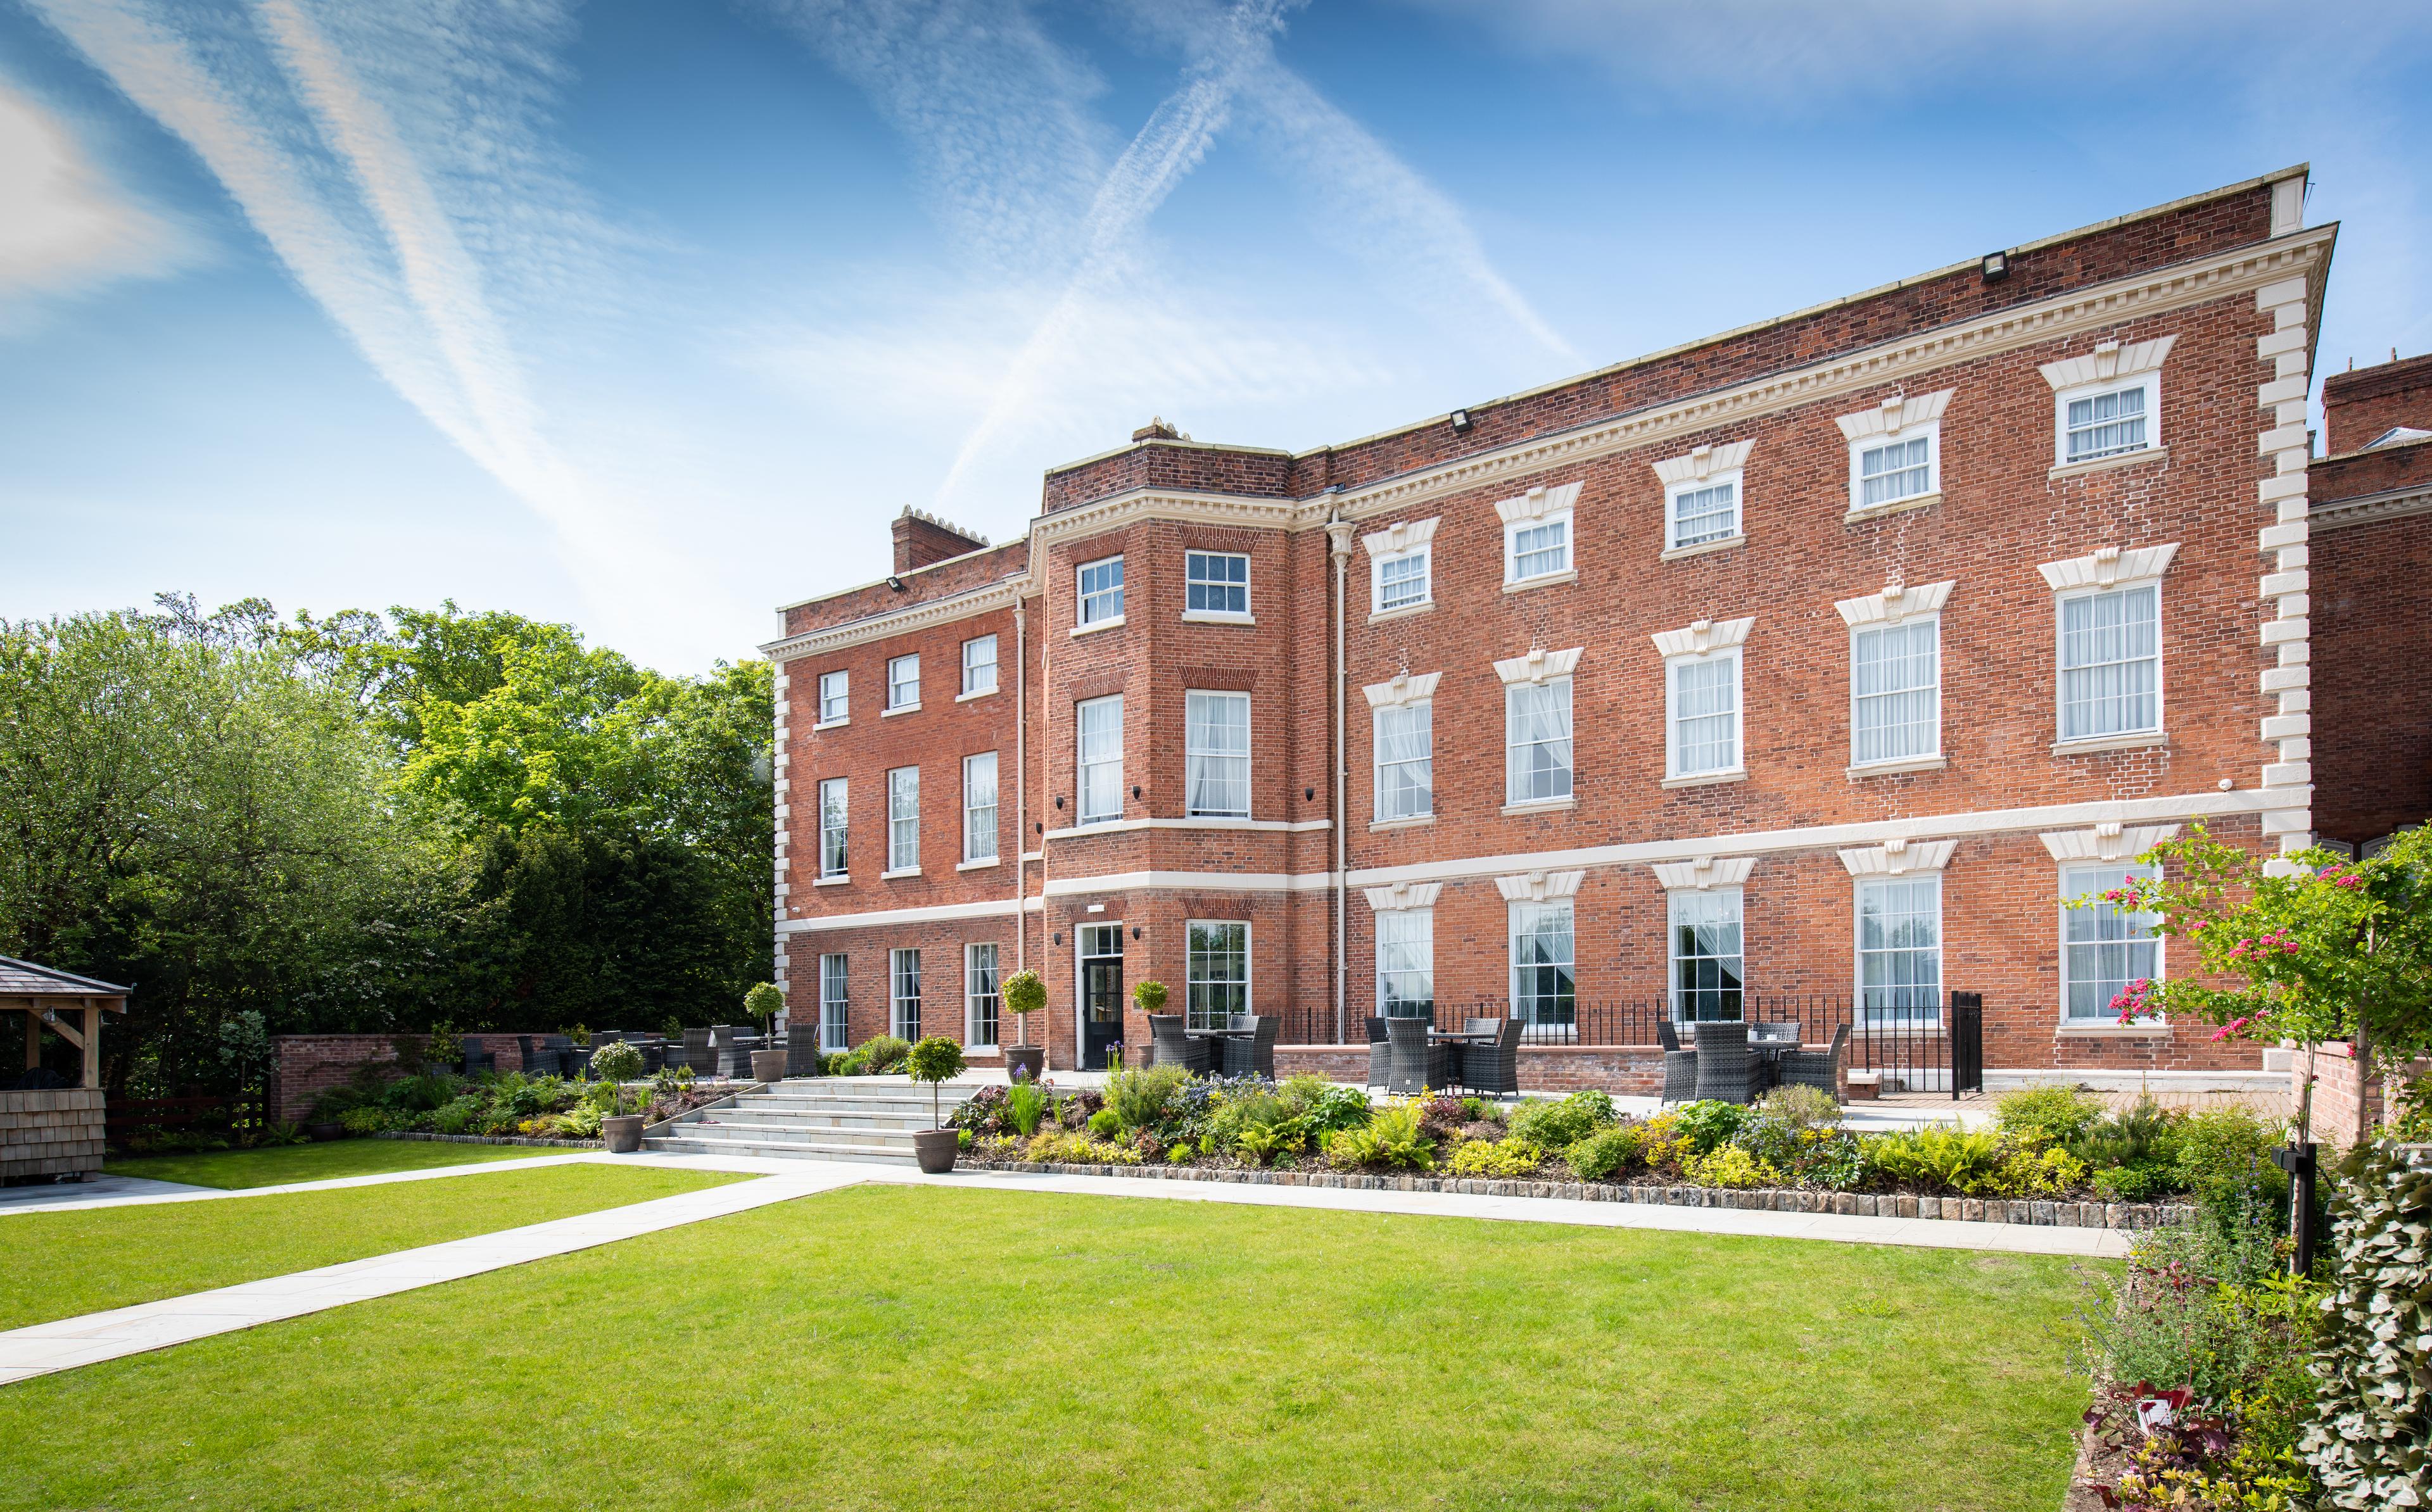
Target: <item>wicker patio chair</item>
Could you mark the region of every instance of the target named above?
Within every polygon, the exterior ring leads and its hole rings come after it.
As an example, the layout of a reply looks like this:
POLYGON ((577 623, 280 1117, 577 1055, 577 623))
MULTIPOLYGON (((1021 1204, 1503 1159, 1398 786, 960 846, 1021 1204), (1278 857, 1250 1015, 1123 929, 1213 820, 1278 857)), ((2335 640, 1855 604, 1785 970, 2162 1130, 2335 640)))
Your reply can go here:
POLYGON ((1515 1096, 1518 1092, 1516 1060, 1524 1027, 1519 1019, 1507 1017, 1500 1019, 1468 1019, 1469 1026, 1486 1025, 1495 1037, 1491 1042, 1475 1042, 1458 1047, 1459 1083, 1470 1092, 1496 1096, 1515 1096))
POLYGON ((1223 1074, 1231 1077, 1257 1075, 1272 1080, 1275 1076, 1275 1047, 1279 1036, 1281 1020, 1278 1015, 1235 1016, 1231 1022, 1237 1029, 1246 1025, 1245 1032, 1223 1041, 1223 1074))
POLYGON ((681 1033, 681 1060, 677 1059, 678 1050, 676 1037, 669 1036, 669 1066, 688 1066, 697 1076, 706 1076, 715 1073, 716 1063, 712 1050, 712 1030, 707 1027, 684 1027, 681 1033))
POLYGON ((1380 1087, 1387 1085, 1391 1079, 1391 1046, 1387 1032, 1387 1020, 1380 1016, 1370 1016, 1365 1019, 1370 1050, 1366 1082, 1366 1086, 1380 1087))
POLYGON ((718 1077, 722 1080, 751 1080, 750 1055, 759 1040, 749 1026, 713 1026, 711 1033, 711 1051, 718 1077))
POLYGON ((814 1077, 820 1074, 822 1060, 819 1026, 812 1024, 789 1024, 785 1046, 787 1077, 814 1077))
POLYGON ((1748 1037, 1751 1043, 1769 1042, 1795 1044, 1799 1042, 1800 1025, 1796 1021, 1761 1021, 1749 1023, 1748 1037))
POLYGON ((1446 1085, 1451 1070, 1449 1048, 1429 1042, 1429 1023, 1422 1018, 1395 1017, 1388 1020, 1387 1027, 1392 1057, 1389 1089, 1406 1096, 1446 1085))
POLYGON ((462 1058, 462 1074, 471 1076, 481 1071, 496 1069, 496 1054, 486 1049, 481 1038, 475 1036, 464 1036, 460 1039, 462 1058))
POLYGON ((1677 1049, 1664 1051, 1664 1076, 1663 1102, 1693 1101, 1697 1096, 1697 1055, 1696 1051, 1677 1049))
POLYGON ((1187 1032, 1187 1020, 1183 1015, 1151 1015, 1149 1018, 1152 1034, 1152 1063, 1179 1065, 1188 1071, 1204 1074, 1209 1069, 1213 1047, 1208 1040, 1191 1038, 1187 1032))
POLYGON ((1697 1096, 1699 1100, 1716 1100, 1743 1103, 1752 1100, 1760 1079, 1760 1067, 1748 1050, 1748 1025, 1740 1020, 1703 1021, 1697 1026, 1696 1057, 1697 1068, 1697 1096))
POLYGON ((1668 1017, 1658 1022, 1657 1033, 1660 1046, 1667 1053, 1678 1052, 1683 1050, 1677 1029, 1668 1017))
POLYGON ((1851 1027, 1845 1023, 1837 1027, 1829 1047, 1821 1051, 1800 1050, 1784 1052, 1780 1059, 1779 1081, 1782 1085, 1805 1085, 1816 1087, 1841 1100, 1844 1095, 1841 1081, 1851 1027))

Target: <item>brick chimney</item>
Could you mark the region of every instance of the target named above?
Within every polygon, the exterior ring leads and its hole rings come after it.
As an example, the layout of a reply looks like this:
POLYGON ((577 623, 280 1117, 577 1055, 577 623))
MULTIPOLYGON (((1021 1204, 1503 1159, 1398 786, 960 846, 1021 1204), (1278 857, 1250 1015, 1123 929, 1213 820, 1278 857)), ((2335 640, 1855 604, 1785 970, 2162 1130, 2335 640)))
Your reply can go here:
POLYGON ((2396 428, 2432 431, 2432 353, 2398 361, 2393 350, 2392 361, 2328 376, 2322 383, 2326 456, 2342 456, 2366 447, 2396 428))
POLYGON ((1178 428, 1157 417, 1153 417, 1148 425, 1134 431, 1130 439, 1135 443, 1156 440, 1179 440, 1178 428))
POLYGON ((900 575, 932 563, 985 547, 988 544, 985 538, 951 524, 932 514, 907 506, 892 522, 893 573, 900 575))

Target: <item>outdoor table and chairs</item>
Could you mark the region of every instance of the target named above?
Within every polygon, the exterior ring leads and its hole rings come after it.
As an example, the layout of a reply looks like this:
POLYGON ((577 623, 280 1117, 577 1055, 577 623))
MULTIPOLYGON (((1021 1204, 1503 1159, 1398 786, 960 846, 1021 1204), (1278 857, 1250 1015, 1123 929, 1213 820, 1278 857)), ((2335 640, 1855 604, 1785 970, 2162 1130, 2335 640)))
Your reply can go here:
POLYGON ((1282 1029, 1279 1016, 1231 1015, 1222 1028, 1189 1029, 1184 1015, 1154 1015, 1150 1016, 1153 1057, 1157 1064, 1177 1064, 1199 1074, 1275 1076, 1275 1048, 1282 1029))
POLYGON ((1679 1032, 1670 1023, 1658 1026, 1664 1062, 1664 1101, 1715 1100, 1748 1103, 1773 1086, 1813 1085, 1838 1098, 1840 1075, 1850 1034, 1849 1024, 1838 1025, 1831 1044, 1820 1050, 1809 1049, 1800 1042, 1801 1025, 1796 1021, 1750 1022, 1735 1019, 1700 1021, 1688 1026, 1695 1036, 1691 1046, 1683 1048, 1679 1032))

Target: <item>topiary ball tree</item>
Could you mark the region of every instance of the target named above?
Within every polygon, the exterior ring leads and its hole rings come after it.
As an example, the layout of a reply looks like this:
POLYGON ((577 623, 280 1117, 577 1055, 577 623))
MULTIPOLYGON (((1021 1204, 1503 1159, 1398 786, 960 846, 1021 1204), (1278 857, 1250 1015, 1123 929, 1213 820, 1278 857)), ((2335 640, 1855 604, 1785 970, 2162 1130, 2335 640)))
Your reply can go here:
POLYGON ((1018 1043, 1026 1045, 1026 1016, 1032 1013, 1042 1011, 1046 1003, 1046 987, 1038 973, 1023 969, 1004 979, 1000 988, 1003 1008, 1017 1016, 1018 1043))
POLYGON ((764 1033, 772 1032, 773 1017, 785 1007, 783 992, 772 983, 763 982, 750 988, 744 997, 742 1005, 746 1016, 759 1024, 764 1033))
POLYGON ((613 1108, 621 1115, 623 1107, 622 1083, 640 1078, 644 1070, 644 1057, 637 1047, 628 1042, 618 1041, 601 1048, 591 1059, 590 1069, 596 1079, 616 1089, 613 1095, 613 1108))
POLYGON ((905 1058, 906 1069, 913 1080, 931 1084, 933 1099, 933 1127, 942 1128, 939 1084, 963 1072, 967 1064, 961 1044, 941 1035, 930 1035, 913 1045, 905 1058))
POLYGON ((1153 1015, 1162 1014, 1169 997, 1167 986, 1159 981, 1146 980, 1136 984, 1134 991, 1135 1001, 1144 1014, 1153 1015))

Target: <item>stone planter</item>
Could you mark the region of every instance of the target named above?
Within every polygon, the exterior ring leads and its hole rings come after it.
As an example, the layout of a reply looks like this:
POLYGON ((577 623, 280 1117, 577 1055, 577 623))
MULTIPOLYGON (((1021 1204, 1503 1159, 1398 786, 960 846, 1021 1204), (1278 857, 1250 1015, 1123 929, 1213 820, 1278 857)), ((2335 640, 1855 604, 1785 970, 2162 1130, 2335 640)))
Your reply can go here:
POLYGON ((329 1142, 346 1138, 346 1132, 343 1124, 335 1122, 315 1122, 305 1126, 305 1133, 312 1142, 329 1142))
POLYGON ((752 1080, 765 1084, 775 1084, 785 1079, 786 1067, 787 1052, 784 1050, 754 1050, 750 1055, 752 1080))
POLYGON ((1878 1100, 1881 1087, 1881 1072, 1868 1070, 1855 1070, 1845 1073, 1846 1101, 1870 1101, 1878 1100))
POLYGON ((926 1174, 941 1174, 949 1172, 954 1168, 958 1152, 959 1132, 952 1128, 915 1132, 913 1138, 920 1169, 926 1174))
POLYGON ((1045 1047, 1033 1045, 1004 1046, 1003 1051, 1009 1079, 1038 1081, 1044 1073, 1045 1047))
POLYGON ((602 1133, 608 1152, 626 1153, 639 1151, 645 1121, 643 1115, 620 1115, 605 1117, 602 1122, 602 1133))

